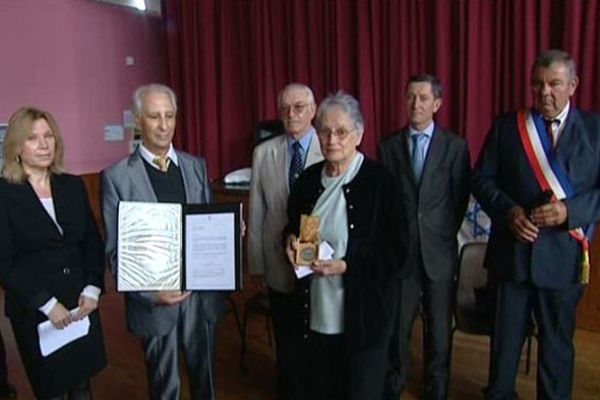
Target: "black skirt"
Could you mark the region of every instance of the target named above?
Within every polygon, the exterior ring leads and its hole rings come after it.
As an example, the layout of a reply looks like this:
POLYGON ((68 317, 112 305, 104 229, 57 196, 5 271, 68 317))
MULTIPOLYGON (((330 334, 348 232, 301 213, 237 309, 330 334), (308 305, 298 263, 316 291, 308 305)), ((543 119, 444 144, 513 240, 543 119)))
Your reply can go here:
POLYGON ((107 363, 100 319, 98 309, 89 315, 90 321, 90 329, 87 335, 72 342, 45 357, 41 353, 37 328, 38 318, 21 318, 11 319, 11 323, 17 344, 28 378, 36 397, 41 398, 48 398, 58 396, 86 381, 105 367, 107 363))

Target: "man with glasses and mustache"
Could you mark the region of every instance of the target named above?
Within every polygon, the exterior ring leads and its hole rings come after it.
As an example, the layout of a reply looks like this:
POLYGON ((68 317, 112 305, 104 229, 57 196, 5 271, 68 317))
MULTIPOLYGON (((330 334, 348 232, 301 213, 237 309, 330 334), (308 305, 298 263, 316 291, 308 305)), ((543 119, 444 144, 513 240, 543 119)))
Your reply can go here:
POLYGON ((273 320, 276 346, 278 393, 280 399, 293 399, 300 390, 294 360, 297 355, 298 341, 302 339, 302 326, 297 320, 298 311, 292 295, 295 279, 294 273, 286 258, 281 242, 283 229, 287 221, 286 207, 289 191, 303 169, 323 159, 315 131, 311 123, 316 111, 314 96, 311 89, 304 84, 292 83, 283 88, 278 97, 278 112, 286 133, 262 143, 255 148, 253 156, 251 185, 250 190, 250 211, 248 235, 250 272, 261 289, 268 291, 273 320))

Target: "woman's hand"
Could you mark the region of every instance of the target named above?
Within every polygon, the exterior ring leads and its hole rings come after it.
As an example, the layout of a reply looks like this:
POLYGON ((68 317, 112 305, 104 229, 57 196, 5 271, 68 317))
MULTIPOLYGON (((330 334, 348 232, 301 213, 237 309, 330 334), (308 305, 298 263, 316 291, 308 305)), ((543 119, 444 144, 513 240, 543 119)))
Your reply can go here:
POLYGON ((88 297, 84 295, 80 295, 78 305, 79 309, 77 313, 73 317, 73 321, 79 321, 87 316, 98 307, 98 301, 92 298, 88 297))
POLYGON ((288 236, 286 243, 287 243, 286 248, 286 253, 289 261, 291 265, 295 268, 297 268, 296 264, 295 263, 295 257, 297 249, 297 237, 293 234, 288 236))
POLYGON ((341 259, 335 260, 318 260, 313 262, 311 268, 315 274, 322 276, 342 275, 346 272, 347 266, 345 260, 341 259))
POLYGON ((49 313, 48 317, 52 324, 56 329, 62 329, 69 325, 72 321, 72 317, 69 311, 60 303, 56 303, 55 305, 49 313))

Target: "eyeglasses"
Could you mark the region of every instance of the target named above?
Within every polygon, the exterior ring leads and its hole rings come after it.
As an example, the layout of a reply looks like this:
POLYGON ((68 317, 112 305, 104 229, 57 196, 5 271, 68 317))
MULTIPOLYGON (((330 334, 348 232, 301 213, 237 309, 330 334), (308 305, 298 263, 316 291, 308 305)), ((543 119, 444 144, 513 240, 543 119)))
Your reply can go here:
POLYGON ((334 130, 327 128, 322 128, 324 129, 320 129, 317 133, 320 138, 324 139, 328 138, 332 136, 339 140, 343 140, 348 137, 350 133, 354 131, 354 129, 350 130, 348 130, 344 128, 334 129, 334 130))
POLYGON ((302 103, 294 103, 296 104, 288 105, 282 105, 279 107, 279 111, 280 115, 288 115, 290 111, 290 110, 296 115, 301 114, 306 108, 310 106, 310 104, 302 103))

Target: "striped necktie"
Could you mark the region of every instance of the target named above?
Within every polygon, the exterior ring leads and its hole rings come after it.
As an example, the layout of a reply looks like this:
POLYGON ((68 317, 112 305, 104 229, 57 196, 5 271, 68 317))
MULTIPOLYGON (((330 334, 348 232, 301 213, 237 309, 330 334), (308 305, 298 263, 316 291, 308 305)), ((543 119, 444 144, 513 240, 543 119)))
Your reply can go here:
POLYGON ((170 160, 168 156, 158 156, 153 159, 153 163, 158 166, 161 171, 163 172, 167 172, 170 162, 170 160))

